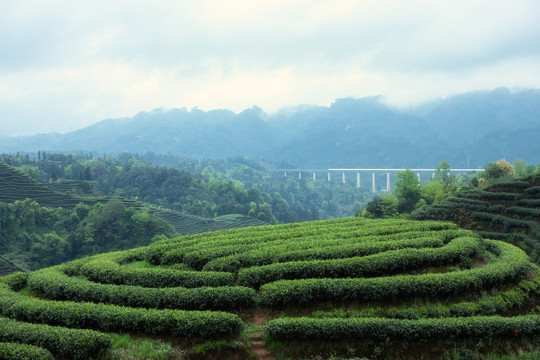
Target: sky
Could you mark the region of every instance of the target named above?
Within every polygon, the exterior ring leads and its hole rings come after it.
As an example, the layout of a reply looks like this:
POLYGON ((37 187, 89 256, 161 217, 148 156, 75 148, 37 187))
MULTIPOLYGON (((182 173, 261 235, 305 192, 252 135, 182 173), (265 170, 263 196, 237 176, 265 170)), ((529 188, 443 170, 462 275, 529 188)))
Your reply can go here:
POLYGON ((299 104, 329 105, 337 98, 382 95, 388 104, 405 108, 433 99, 463 92, 507 87, 514 90, 540 87, 540 1, 536 0, 355 0, 188 0, 92 0, 0 0, 0 135, 11 136, 73 131, 108 118, 133 117, 137 112, 163 108, 231 109, 237 113, 256 104, 268 113, 299 104))

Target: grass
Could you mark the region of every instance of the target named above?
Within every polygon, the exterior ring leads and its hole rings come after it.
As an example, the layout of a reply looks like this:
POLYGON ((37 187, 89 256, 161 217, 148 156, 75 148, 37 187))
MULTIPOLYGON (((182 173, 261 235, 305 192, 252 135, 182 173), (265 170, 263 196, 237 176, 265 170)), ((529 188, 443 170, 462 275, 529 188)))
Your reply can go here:
POLYGON ((128 360, 143 359, 154 360, 178 359, 182 358, 182 352, 172 346, 170 342, 165 342, 161 340, 139 339, 134 339, 128 334, 123 334, 112 333, 108 334, 111 338, 113 346, 109 353, 108 358, 116 360, 128 360))

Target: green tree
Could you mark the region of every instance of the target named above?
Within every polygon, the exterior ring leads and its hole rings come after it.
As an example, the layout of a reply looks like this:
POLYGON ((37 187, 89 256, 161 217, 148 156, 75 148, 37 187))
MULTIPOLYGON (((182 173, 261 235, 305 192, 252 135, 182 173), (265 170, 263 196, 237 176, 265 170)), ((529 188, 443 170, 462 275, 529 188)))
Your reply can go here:
POLYGON ((409 213, 415 209, 417 203, 421 197, 421 191, 420 182, 417 177, 412 170, 408 169, 405 171, 398 173, 398 178, 395 182, 396 189, 395 187, 394 193, 398 200, 398 211, 401 213, 409 213))
POLYGON ((398 199, 394 195, 388 194, 384 194, 377 196, 371 201, 367 205, 365 210, 360 214, 364 217, 371 218, 390 218, 396 216, 398 213, 398 199))
POLYGON ((435 178, 442 182, 445 182, 450 180, 450 165, 445 159, 441 164, 436 167, 435 176, 435 178))
POLYGON ((483 178, 488 181, 490 181, 501 178, 506 177, 511 177, 515 176, 514 167, 504 159, 501 159, 494 163, 490 162, 489 164, 485 166, 485 171, 481 174, 481 178, 483 178))

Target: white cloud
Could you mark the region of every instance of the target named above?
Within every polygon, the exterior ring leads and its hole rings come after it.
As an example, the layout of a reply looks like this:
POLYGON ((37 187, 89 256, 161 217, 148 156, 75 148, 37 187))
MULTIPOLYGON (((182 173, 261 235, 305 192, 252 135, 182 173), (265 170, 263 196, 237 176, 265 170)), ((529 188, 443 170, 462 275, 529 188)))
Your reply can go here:
POLYGON ((4 134, 73 130, 105 118, 131 116, 139 111, 162 107, 199 107, 203 109, 228 108, 238 111, 255 104, 267 111, 302 103, 329 104, 337 97, 383 95, 391 103, 401 105, 458 92, 499 87, 540 87, 540 23, 535 18, 540 12, 540 2, 532 0, 498 1, 454 1, 328 0, 196 1, 109 1, 79 2, 24 0, 1 2, 0 14, 0 123, 4 134))

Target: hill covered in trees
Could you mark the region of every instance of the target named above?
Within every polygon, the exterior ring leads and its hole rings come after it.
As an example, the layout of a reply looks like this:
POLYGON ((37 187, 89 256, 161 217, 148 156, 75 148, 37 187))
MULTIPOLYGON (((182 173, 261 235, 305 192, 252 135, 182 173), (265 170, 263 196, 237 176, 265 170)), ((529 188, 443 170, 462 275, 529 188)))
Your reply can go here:
POLYGON ((501 158, 512 160, 519 157, 530 163, 540 163, 540 146, 537 140, 540 128, 540 90, 532 89, 515 92, 503 88, 492 91, 481 91, 462 94, 415 106, 403 111, 389 107, 380 97, 336 99, 330 106, 298 106, 270 114, 255 106, 237 114, 227 110, 204 111, 197 109, 156 110, 137 114, 133 118, 109 119, 71 133, 40 135, 29 137, 3 138, 0 144, 0 151, 13 153, 19 151, 35 152, 82 151, 98 154, 143 153, 149 152, 187 157, 214 159, 243 156, 275 163, 286 163, 305 168, 359 167, 392 168, 433 167, 445 158, 456 168, 478 167, 501 158))

